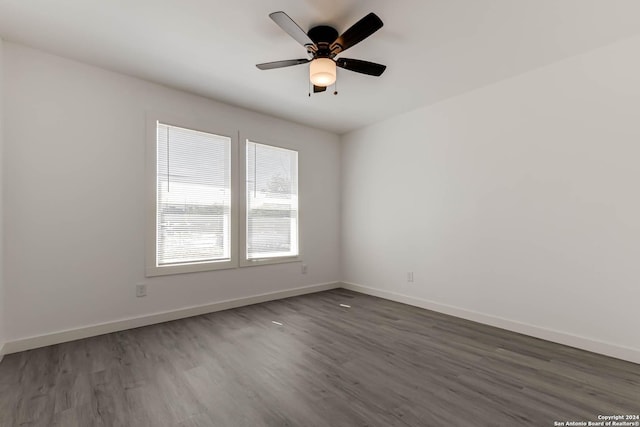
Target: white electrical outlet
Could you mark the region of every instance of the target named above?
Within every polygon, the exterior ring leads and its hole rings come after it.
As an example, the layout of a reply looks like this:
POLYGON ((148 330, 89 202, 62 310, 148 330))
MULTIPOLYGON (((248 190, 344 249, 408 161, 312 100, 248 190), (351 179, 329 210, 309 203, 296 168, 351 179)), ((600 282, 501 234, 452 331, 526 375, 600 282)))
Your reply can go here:
POLYGON ((301 274, 307 274, 308 268, 307 264, 302 264, 301 267, 301 274))
POLYGON ((147 294, 147 288, 146 284, 142 283, 136 285, 136 297, 145 297, 147 294))
POLYGON ((411 283, 414 282, 414 273, 412 272, 408 272, 407 275, 407 282, 411 283))

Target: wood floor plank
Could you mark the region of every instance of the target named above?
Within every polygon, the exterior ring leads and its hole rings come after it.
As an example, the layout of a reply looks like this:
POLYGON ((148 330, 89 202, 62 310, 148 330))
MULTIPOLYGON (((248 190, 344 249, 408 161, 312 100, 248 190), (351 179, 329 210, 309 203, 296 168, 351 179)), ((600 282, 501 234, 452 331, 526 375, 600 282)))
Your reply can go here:
POLYGON ((381 426, 552 426, 554 421, 594 421, 599 414, 640 414, 640 365, 633 364, 453 317, 340 289, 260 304, 56 345, 6 356, 0 366, 0 426, 110 426, 250 427, 271 426, 381 426))

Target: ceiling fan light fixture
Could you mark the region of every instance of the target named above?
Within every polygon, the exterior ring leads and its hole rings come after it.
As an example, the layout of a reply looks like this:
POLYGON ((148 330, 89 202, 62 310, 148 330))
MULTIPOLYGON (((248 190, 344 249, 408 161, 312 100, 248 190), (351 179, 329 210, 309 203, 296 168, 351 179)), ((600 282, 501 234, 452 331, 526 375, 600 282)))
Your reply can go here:
POLYGON ((310 80, 314 86, 326 87, 332 85, 336 80, 336 64, 331 58, 318 58, 311 61, 310 66, 310 80))

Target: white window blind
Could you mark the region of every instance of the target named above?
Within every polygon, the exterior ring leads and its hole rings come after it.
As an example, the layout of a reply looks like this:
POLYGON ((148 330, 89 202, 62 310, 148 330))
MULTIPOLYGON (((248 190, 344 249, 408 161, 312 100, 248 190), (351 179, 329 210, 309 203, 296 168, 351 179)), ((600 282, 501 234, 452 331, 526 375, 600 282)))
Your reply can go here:
POLYGON ((162 266, 230 260, 231 239, 231 139, 227 137, 173 126, 157 122, 157 177, 156 236, 156 265, 162 266))
POLYGON ((247 141, 246 152, 246 259, 251 260, 279 257, 290 257, 298 255, 298 153, 295 151, 247 141))

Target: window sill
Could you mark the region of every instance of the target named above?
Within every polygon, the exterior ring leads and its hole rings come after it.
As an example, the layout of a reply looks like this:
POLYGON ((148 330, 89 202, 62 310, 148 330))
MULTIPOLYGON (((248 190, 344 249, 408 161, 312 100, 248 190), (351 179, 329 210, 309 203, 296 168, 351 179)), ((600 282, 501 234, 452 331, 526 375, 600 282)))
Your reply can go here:
POLYGON ((281 257, 267 258, 260 258, 249 260, 244 259, 240 261, 240 267, 248 267, 265 265, 278 264, 298 262, 302 262, 302 258, 298 255, 298 256, 281 257))
POLYGON ((232 269, 238 267, 237 263, 233 260, 228 260, 224 261, 208 262, 176 265, 157 266, 153 265, 146 268, 145 276, 150 277, 200 272, 211 271, 226 269, 232 269))

